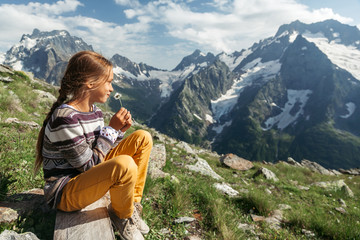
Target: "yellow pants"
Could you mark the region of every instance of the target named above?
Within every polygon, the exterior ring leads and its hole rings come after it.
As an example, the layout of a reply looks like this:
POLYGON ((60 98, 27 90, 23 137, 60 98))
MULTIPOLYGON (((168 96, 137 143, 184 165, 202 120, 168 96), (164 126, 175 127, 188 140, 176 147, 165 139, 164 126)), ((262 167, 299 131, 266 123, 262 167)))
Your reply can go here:
POLYGON ((72 211, 79 210, 96 201, 105 195, 109 189, 110 192, 112 207, 119 218, 128 218, 132 216, 134 206, 133 202, 140 202, 141 200, 145 183, 149 158, 152 146, 152 136, 146 131, 142 130, 138 130, 133 133, 124 139, 113 149, 108 153, 103 162, 80 174, 70 180, 63 189, 61 200, 57 207, 61 211, 72 211))

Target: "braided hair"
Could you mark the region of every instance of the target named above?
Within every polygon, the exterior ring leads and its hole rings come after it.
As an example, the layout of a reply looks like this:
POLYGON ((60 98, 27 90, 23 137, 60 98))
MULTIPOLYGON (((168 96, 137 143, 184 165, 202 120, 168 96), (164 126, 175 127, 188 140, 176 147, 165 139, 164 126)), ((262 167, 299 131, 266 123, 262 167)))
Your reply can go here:
POLYGON ((86 84, 93 84, 95 88, 98 87, 108 79, 112 66, 111 62, 101 55, 95 52, 89 51, 81 51, 72 56, 68 64, 60 84, 59 95, 57 99, 52 106, 45 118, 41 129, 39 133, 36 148, 36 155, 35 168, 34 166, 35 173, 39 170, 43 162, 42 150, 46 126, 55 110, 64 103, 82 99, 89 90, 86 84))

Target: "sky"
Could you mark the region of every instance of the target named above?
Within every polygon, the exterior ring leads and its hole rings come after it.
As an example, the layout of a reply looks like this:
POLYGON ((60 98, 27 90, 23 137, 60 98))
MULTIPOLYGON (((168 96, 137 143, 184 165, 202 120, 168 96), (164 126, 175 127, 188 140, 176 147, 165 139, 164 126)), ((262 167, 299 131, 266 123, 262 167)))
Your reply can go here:
POLYGON ((137 63, 142 62, 157 68, 171 70, 177 66, 183 58, 198 49, 205 53, 210 52, 216 54, 223 52, 230 53, 251 47, 252 44, 269 37, 274 36, 280 26, 296 20, 306 23, 320 22, 329 19, 334 19, 346 24, 360 28, 360 0, 214 0, 210 1, 198 0, 157 0, 153 1, 135 0, 60 0, 56 1, 40 0, 27 1, 21 0, 0 0, 0 53, 4 53, 20 41, 22 34, 31 34, 35 27, 41 31, 66 30, 73 36, 81 37, 85 42, 92 45, 95 51, 99 52, 109 59, 117 53, 137 63))

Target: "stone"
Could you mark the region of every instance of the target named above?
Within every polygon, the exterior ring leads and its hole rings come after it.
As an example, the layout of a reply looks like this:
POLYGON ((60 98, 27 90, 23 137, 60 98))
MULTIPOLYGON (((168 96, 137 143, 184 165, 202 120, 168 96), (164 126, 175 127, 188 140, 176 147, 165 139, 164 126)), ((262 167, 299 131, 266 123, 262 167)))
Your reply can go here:
POLYGON ((30 211, 41 211, 44 213, 51 211, 45 202, 43 190, 38 188, 32 189, 21 193, 15 194, 0 202, 0 223, 9 223, 15 221, 19 216, 23 216, 27 215, 30 211))
POLYGON ((344 200, 342 199, 338 199, 338 200, 342 207, 346 208, 347 206, 344 200))
POLYGON ((208 163, 204 159, 198 158, 198 159, 195 165, 186 165, 185 167, 190 170, 196 172, 198 172, 203 175, 212 177, 213 178, 217 180, 221 180, 224 179, 215 172, 213 170, 208 163))
POLYGON ((248 170, 254 167, 253 163, 250 161, 233 154, 230 153, 225 155, 220 158, 220 162, 225 165, 233 169, 240 170, 245 171, 243 170, 248 170))
POLYGON ((34 93, 38 94, 38 98, 40 102, 44 102, 42 101, 49 102, 55 102, 57 100, 55 96, 52 94, 51 93, 36 89, 34 89, 33 92, 36 92, 34 93))
POLYGON ((4 230, 0 235, 0 240, 39 240, 39 239, 35 234, 31 232, 27 232, 25 233, 19 234, 14 231, 10 230, 4 230))
POLYGON ((161 170, 166 164, 166 150, 165 146, 162 142, 161 144, 154 144, 150 155, 148 169, 148 175, 152 178, 156 179, 157 178, 162 178, 168 175, 161 170))
POLYGON ((239 192, 235 190, 227 184, 225 183, 214 183, 214 187, 221 192, 231 197, 233 197, 239 195, 239 192))
POLYGON ((8 73, 13 74, 14 74, 14 71, 9 67, 5 65, 1 64, 0 65, 0 72, 8 73))
POLYGON ((292 209, 290 205, 284 204, 279 204, 278 206, 280 210, 288 210, 292 209))
POLYGON ((256 228, 252 225, 244 223, 239 223, 238 226, 238 228, 244 231, 244 232, 248 231, 253 232, 255 229, 256 228))
POLYGON ((33 121, 20 121, 19 119, 15 118, 8 118, 3 122, 8 123, 12 124, 12 123, 28 126, 33 129, 38 128, 40 128, 40 125, 33 121))
POLYGON ((107 208, 110 204, 108 196, 105 195, 97 201, 89 205, 80 211, 68 212, 57 211, 56 218, 54 236, 54 240, 88 239, 114 240, 115 238, 114 232, 110 218, 109 213, 112 217, 114 215, 111 211, 109 212, 107 208))
POLYGON ((360 175, 360 168, 355 168, 357 169, 349 169, 347 170, 343 169, 339 169, 339 173, 340 172, 344 174, 355 175, 360 175))
POLYGON ((302 232, 305 236, 310 237, 315 237, 315 234, 312 232, 308 230, 304 229, 302 229, 302 232))
POLYGON ((335 210, 343 214, 346 214, 346 210, 342 207, 338 207, 336 208, 335 209, 335 210))
POLYGON ((293 159, 294 158, 288 157, 287 162, 288 163, 291 165, 297 166, 298 167, 302 167, 302 165, 293 159))
POLYGON ((344 192, 346 196, 350 197, 354 197, 354 194, 352 190, 345 184, 346 185, 344 185, 340 188, 342 189, 340 190, 344 192))
POLYGON ((268 223, 270 228, 273 229, 280 229, 281 227, 281 223, 283 218, 282 211, 280 210, 274 210, 271 216, 265 218, 265 222, 267 222, 268 223))
POLYGON ((190 223, 194 221, 196 221, 196 219, 192 217, 181 217, 174 220, 174 222, 178 224, 181 223, 190 223))
POLYGON ((268 195, 271 195, 272 193, 270 189, 266 188, 265 191, 268 195))
POLYGON ((326 169, 319 164, 315 162, 310 161, 305 159, 304 158, 301 162, 301 165, 311 170, 311 171, 325 175, 335 175, 334 173, 326 169))
POLYGON ((253 214, 250 214, 251 217, 254 222, 264 221, 265 219, 265 217, 253 214))
POLYGON ((262 167, 254 174, 253 178, 254 177, 255 177, 259 175, 263 175, 266 179, 275 181, 276 183, 279 180, 273 172, 266 168, 262 167))
POLYGON ((11 79, 13 78, 7 77, 0 76, 0 81, 7 83, 9 83, 15 80, 11 79))
POLYGON ((331 190, 341 190, 346 196, 350 197, 354 197, 354 193, 352 191, 346 184, 344 181, 345 180, 340 179, 342 180, 324 182, 317 182, 312 184, 313 186, 317 186, 323 188, 331 190))
POLYGON ((188 153, 191 154, 195 154, 195 151, 190 147, 188 143, 181 141, 180 142, 176 144, 176 148, 177 147, 184 150, 188 153))

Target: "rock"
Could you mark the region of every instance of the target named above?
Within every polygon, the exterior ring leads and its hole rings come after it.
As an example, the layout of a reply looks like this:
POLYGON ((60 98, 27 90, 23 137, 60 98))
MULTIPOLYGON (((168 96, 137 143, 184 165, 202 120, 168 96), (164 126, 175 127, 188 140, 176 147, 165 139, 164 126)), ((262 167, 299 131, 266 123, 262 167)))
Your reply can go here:
POLYGON ((278 206, 280 210, 288 210, 292 209, 291 206, 290 206, 286 204, 279 204, 278 206))
POLYGON ((3 122, 8 123, 14 123, 22 125, 29 126, 31 128, 40 128, 40 125, 33 121, 20 121, 19 119, 15 118, 8 118, 3 122))
POLYGON ((335 175, 334 173, 326 169, 319 164, 315 162, 310 161, 305 159, 304 158, 301 162, 301 165, 311 170, 311 171, 325 175, 335 175))
POLYGON ((339 173, 340 172, 344 174, 355 175, 360 175, 360 168, 355 168, 357 169, 349 169, 347 170, 343 169, 339 169, 339 173))
POLYGON ((168 175, 161 170, 165 165, 166 163, 166 150, 165 145, 161 143, 162 144, 154 144, 153 148, 152 148, 149 160, 148 173, 151 178, 162 178, 168 175))
POLYGON ((186 165, 185 167, 190 170, 193 171, 198 172, 203 175, 209 176, 217 180, 222 180, 223 178, 217 174, 217 173, 213 171, 209 164, 204 159, 198 158, 197 163, 194 165, 186 165))
POLYGON ((265 191, 267 194, 271 195, 272 193, 270 189, 266 188, 265 191))
POLYGON ((340 190, 344 192, 346 196, 350 197, 354 197, 354 194, 350 188, 345 184, 346 185, 344 185, 340 188, 342 189, 340 190))
POLYGON ((280 210, 274 210, 272 215, 266 218, 265 217, 265 221, 270 225, 268 226, 272 229, 280 229, 281 227, 282 217, 283 219, 282 211, 280 210))
POLYGON ((253 177, 255 177, 259 175, 263 175, 266 179, 276 181, 274 182, 278 181, 278 179, 274 173, 268 169, 263 167, 261 167, 254 175, 253 177))
POLYGON ((298 186, 298 189, 307 191, 311 188, 305 186, 298 186))
POLYGON ((10 230, 4 230, 0 235, 0 240, 39 240, 39 239, 34 233, 28 232, 20 234, 19 234, 14 231, 10 230))
POLYGON ((336 180, 338 181, 321 182, 317 182, 312 184, 313 186, 317 186, 323 188, 331 190, 339 190, 343 191, 345 195, 350 197, 354 197, 354 193, 352 191, 346 184, 344 181, 345 180, 336 180))
POLYGON ((155 131, 153 134, 153 139, 156 140, 160 141, 161 142, 165 142, 165 137, 161 134, 159 132, 155 131))
POLYGON ((194 150, 190 147, 188 143, 181 141, 180 142, 176 144, 176 147, 180 148, 184 150, 188 153, 191 154, 195 154, 194 150))
POLYGON ((16 221, 18 219, 19 215, 16 210, 12 209, 13 208, 4 207, 0 207, 0 223, 8 223, 16 221))
POLYGON ((239 192, 230 187, 228 184, 224 183, 215 183, 214 186, 216 189, 225 194, 232 197, 236 196, 240 193, 239 192))
POLYGON ((199 236, 195 235, 189 235, 191 236, 187 236, 183 239, 186 240, 201 240, 201 238, 199 236))
POLYGON ((34 89, 33 92, 34 92, 39 95, 38 96, 38 97, 40 101, 41 102, 45 101, 54 102, 57 100, 55 96, 52 94, 51 93, 36 89, 34 89))
POLYGON ((291 165, 297 166, 298 167, 302 167, 302 165, 293 159, 294 158, 288 157, 287 162, 288 163, 291 165))
POLYGON ((11 79, 13 78, 7 77, 0 76, 0 81, 7 83, 9 83, 15 80, 11 79))
POLYGON ((152 169, 152 170, 148 172, 149 176, 153 179, 164 178, 168 176, 170 176, 170 174, 168 173, 166 173, 159 169, 152 169))
POLYGON ((9 197, 4 201, 0 201, 0 223, 9 223, 15 221, 19 216, 23 216, 27 215, 31 211, 41 211, 45 213, 51 211, 45 202, 42 189, 34 189, 13 195, 9 197))
POLYGON ((5 65, 1 64, 0 65, 0 72, 8 73, 13 74, 14 74, 14 71, 9 67, 5 65))
POLYGON ((254 222, 264 221, 265 219, 265 217, 253 214, 250 214, 251 217, 254 222))
POLYGON ((238 226, 238 228, 244 231, 244 232, 249 231, 253 233, 253 232, 255 229, 256 228, 252 225, 244 223, 239 223, 238 226))
POLYGON ((225 165, 233 169, 240 170, 247 170, 253 168, 254 166, 252 162, 238 156, 230 153, 225 155, 220 158, 220 162, 225 165))
POLYGON ((336 208, 335 209, 335 210, 343 214, 346 214, 346 210, 342 207, 338 207, 336 208))
POLYGON ((302 232, 305 236, 310 237, 315 237, 315 234, 312 232, 308 230, 304 229, 302 229, 302 232))
POLYGON ((342 207, 346 208, 347 206, 344 200, 342 199, 338 199, 338 200, 342 207))
POLYGON ((181 218, 178 218, 173 222, 178 223, 190 223, 194 221, 196 221, 196 219, 192 217, 179 217, 181 218))

